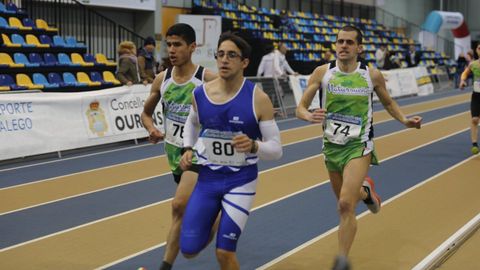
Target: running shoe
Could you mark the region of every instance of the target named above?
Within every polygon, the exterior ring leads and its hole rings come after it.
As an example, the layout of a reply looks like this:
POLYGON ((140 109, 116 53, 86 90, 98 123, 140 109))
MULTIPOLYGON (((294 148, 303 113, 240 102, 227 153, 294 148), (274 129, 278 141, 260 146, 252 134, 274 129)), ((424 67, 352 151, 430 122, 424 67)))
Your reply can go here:
POLYGON ((471 151, 472 154, 475 155, 479 153, 479 147, 477 146, 472 146, 471 151))
POLYGON ((350 265, 348 260, 347 257, 338 255, 340 256, 338 256, 336 257, 334 265, 332 269, 333 270, 350 270, 350 265))
POLYGON ((364 201, 370 211, 375 214, 379 212, 381 207, 381 199, 377 193, 375 191, 374 182, 371 178, 367 176, 364 181, 363 183, 363 187, 365 191, 366 191, 368 196, 367 197, 364 201))

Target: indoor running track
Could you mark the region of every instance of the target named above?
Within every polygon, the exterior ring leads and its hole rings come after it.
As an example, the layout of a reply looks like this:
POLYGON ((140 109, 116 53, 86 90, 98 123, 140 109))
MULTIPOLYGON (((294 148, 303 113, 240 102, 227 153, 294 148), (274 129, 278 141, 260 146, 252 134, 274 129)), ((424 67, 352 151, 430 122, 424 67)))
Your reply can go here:
MULTIPOLYGON (((170 204, 175 188, 163 154, 163 145, 140 144, 136 146, 105 149, 67 156, 63 158, 4 165, 0 167, 0 269, 136 269, 142 266, 149 270, 157 270, 164 252, 165 238, 170 222, 170 204)), ((469 127, 469 103, 471 92, 454 90, 423 97, 414 97, 397 100, 407 115, 419 114, 425 119, 421 130, 406 129, 387 115, 379 103, 374 105, 375 139, 377 153, 382 165, 372 167, 370 173, 384 202, 382 210, 378 215, 371 215, 361 203, 357 210, 359 220, 358 233, 351 252, 353 269, 410 269, 466 223, 480 212, 479 181, 480 156, 470 156, 469 127)), ((260 162, 259 183, 254 207, 238 247, 238 256, 242 269, 276 269, 280 270, 313 269, 329 269, 337 250, 336 229, 338 222, 335 200, 329 184, 321 153, 321 128, 295 119, 279 121, 284 149, 284 156, 280 161, 260 162)), ((190 261, 179 256, 174 269, 218 270, 212 243, 200 256, 190 261)), ((471 258, 445 269, 480 269, 479 258, 471 258)), ((478 241, 472 245, 477 251, 480 245, 478 241)))

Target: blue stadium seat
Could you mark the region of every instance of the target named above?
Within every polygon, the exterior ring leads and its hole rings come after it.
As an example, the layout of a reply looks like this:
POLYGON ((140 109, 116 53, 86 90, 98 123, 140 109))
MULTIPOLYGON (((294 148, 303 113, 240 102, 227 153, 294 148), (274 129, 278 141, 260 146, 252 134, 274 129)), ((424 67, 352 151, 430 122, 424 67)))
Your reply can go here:
POLYGON ((76 78, 73 74, 69 72, 65 72, 64 74, 63 72, 63 78, 64 82, 70 84, 70 85, 81 86, 87 86, 87 84, 85 83, 79 83, 76 78))
POLYGON ((85 53, 83 56, 85 62, 88 63, 94 63, 95 66, 105 66, 105 64, 99 63, 98 63, 93 55, 88 53, 85 53))
POLYGON ((14 60, 16 63, 23 64, 27 67, 38 67, 41 65, 37 63, 31 63, 23 53, 14 53, 14 60))
POLYGON ((54 36, 53 37, 53 42, 54 46, 61 47, 68 47, 64 40, 61 36, 57 35, 56 35, 54 36))
POLYGON ((58 73, 52 73, 54 72, 47 74, 48 80, 48 82, 51 84, 57 84, 61 87, 75 86, 75 84, 71 83, 65 83, 62 78, 58 73))
POLYGON ((25 90, 28 88, 26 87, 18 86, 14 80, 10 75, 4 74, 0 74, 0 86, 6 86, 10 87, 11 90, 25 90))
POLYGON ((32 27, 32 29, 37 29, 37 28, 33 20, 27 17, 25 18, 23 18, 22 21, 23 25, 27 27, 32 27))
POLYGON ((0 2, 0 13, 3 13, 14 14, 17 12, 8 10, 7 9, 3 3, 4 2, 0 2))
POLYGON ((49 83, 44 75, 40 73, 34 73, 33 76, 33 83, 36 84, 44 85, 44 88, 50 89, 55 88, 59 88, 60 86, 59 84, 55 83, 49 83))
POLYGON ((13 34, 11 35, 12 43, 16 44, 20 44, 23 47, 35 47, 35 45, 27 44, 22 36, 18 34, 13 34))
POLYGON ((59 64, 55 55, 51 53, 45 53, 44 56, 44 60, 47 65, 59 65, 59 64))
POLYGON ((10 11, 14 13, 21 14, 26 14, 26 11, 22 9, 20 9, 15 5, 16 4, 10 1, 6 5, 6 10, 10 11))
POLYGON ((74 36, 68 36, 65 38, 66 46, 68 47, 85 48, 86 48, 86 45, 78 42, 77 41, 74 36))
POLYGON ((48 35, 41 35, 40 34, 39 39, 42 44, 47 44, 51 46, 52 47, 56 46, 55 45, 52 40, 48 35))
POLYGON ((80 66, 80 64, 78 64, 72 63, 71 59, 70 58, 67 54, 63 53, 59 53, 58 56, 58 60, 59 64, 63 65, 74 66, 80 66))
POLYGON ((41 66, 54 66, 54 64, 49 63, 45 63, 41 55, 37 53, 30 53, 28 57, 30 63, 35 63, 40 65, 41 66))
POLYGON ((16 27, 11 27, 7 21, 2 17, 0 17, 0 28, 5 29, 16 29, 16 27))
POLYGON ((90 72, 90 77, 93 82, 99 82, 103 85, 108 85, 113 86, 113 82, 107 82, 103 79, 102 75, 98 72, 90 72))

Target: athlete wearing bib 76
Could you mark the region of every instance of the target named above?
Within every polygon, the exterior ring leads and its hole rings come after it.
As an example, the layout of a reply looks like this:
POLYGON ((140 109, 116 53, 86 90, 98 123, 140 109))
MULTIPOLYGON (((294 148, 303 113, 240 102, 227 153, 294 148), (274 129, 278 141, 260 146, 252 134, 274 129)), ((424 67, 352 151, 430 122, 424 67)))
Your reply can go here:
POLYGON ((336 46, 337 60, 316 68, 309 79, 308 85, 296 110, 297 117, 310 122, 323 124, 324 129, 323 144, 323 152, 332 187, 337 199, 337 205, 340 218, 338 233, 339 254, 333 269, 348 269, 347 257, 356 233, 356 220, 355 209, 359 200, 364 200, 371 212, 376 213, 380 210, 380 197, 375 193, 373 180, 366 176, 370 164, 379 164, 374 151, 373 138, 372 98, 374 91, 389 114, 409 128, 421 128, 421 117, 417 116, 406 118, 399 108, 397 104, 388 94, 383 76, 377 69, 371 69, 357 60, 357 56, 362 50, 362 32, 354 26, 345 26, 337 33, 336 46), (310 112, 308 109, 317 91, 320 91, 321 108, 310 112))
POLYGON ((168 235, 162 264, 159 270, 170 270, 179 252, 179 238, 181 222, 186 204, 196 182, 197 170, 195 166, 186 171, 181 170, 179 165, 183 143, 184 124, 190 110, 192 92, 196 86, 217 77, 214 73, 192 62, 191 58, 196 46, 195 30, 189 24, 179 23, 168 28, 166 35, 166 41, 169 58, 173 66, 157 76, 152 84, 150 94, 145 103, 142 115, 142 121, 149 134, 149 142, 156 143, 165 138, 165 151, 174 180, 178 184, 175 195, 172 201, 172 223, 168 235), (153 124, 152 113, 160 101, 163 107, 165 134, 159 131, 153 124))
POLYGON ((180 245, 182 253, 187 257, 193 257, 207 245, 209 233, 217 215, 221 212, 216 241, 216 256, 222 270, 235 270, 240 269, 235 253, 238 240, 246 223, 256 190, 258 172, 257 159, 279 159, 282 154, 279 131, 273 117, 274 113, 273 106, 267 95, 252 82, 244 78, 243 71, 248 65, 251 48, 243 39, 228 32, 220 37, 216 58, 220 77, 195 89, 191 109, 185 128, 185 151, 180 164, 185 169, 192 165, 193 148, 200 164, 198 181, 188 203, 182 225, 180 245))

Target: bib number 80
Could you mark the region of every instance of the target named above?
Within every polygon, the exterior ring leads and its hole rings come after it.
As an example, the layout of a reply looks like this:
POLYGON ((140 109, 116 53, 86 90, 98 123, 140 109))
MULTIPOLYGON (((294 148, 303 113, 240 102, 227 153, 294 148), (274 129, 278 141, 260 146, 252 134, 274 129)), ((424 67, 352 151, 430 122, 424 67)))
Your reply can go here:
POLYGON ((220 156, 224 155, 227 156, 233 156, 234 154, 234 148, 232 144, 233 143, 227 142, 223 143, 219 141, 213 141, 212 144, 213 150, 213 154, 220 156))

